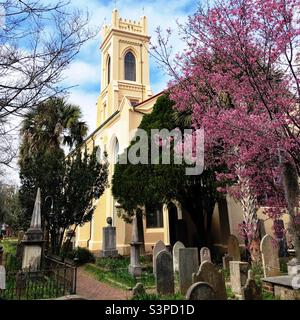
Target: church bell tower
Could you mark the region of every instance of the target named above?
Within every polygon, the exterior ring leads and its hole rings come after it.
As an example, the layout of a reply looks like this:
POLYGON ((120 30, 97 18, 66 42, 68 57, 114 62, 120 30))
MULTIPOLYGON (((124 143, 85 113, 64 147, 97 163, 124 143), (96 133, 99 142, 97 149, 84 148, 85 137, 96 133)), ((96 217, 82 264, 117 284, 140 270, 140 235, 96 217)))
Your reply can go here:
POLYGON ((112 24, 109 26, 105 25, 102 30, 101 59, 102 57, 101 80, 101 92, 97 104, 97 125, 98 127, 113 115, 119 108, 124 96, 128 99, 133 107, 137 104, 149 98, 153 95, 150 88, 149 65, 149 55, 148 51, 150 38, 148 34, 147 19, 144 15, 139 21, 134 21, 123 19, 119 16, 117 9, 114 9, 112 15, 112 24))

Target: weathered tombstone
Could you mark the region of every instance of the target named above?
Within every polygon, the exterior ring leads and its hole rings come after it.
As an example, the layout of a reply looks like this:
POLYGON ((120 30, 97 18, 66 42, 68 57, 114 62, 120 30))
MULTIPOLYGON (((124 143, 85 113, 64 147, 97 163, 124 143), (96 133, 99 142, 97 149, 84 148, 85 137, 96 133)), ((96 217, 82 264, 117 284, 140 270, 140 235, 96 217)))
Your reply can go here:
POLYGON ((132 293, 133 297, 135 297, 145 295, 146 292, 145 291, 144 287, 142 283, 137 283, 135 287, 133 288, 132 293))
POLYGON ((233 261, 240 261, 241 259, 240 249, 239 246, 239 242, 236 236, 232 235, 230 235, 228 239, 227 248, 228 246, 228 254, 231 258, 232 256, 233 261))
POLYGON ((253 278, 253 275, 251 270, 249 270, 248 273, 248 278, 245 285, 242 289, 242 300, 262 300, 262 290, 260 286, 258 286, 253 278))
POLYGON ((185 248, 184 244, 182 242, 178 241, 174 244, 173 249, 173 262, 174 272, 178 272, 179 270, 179 249, 181 248, 185 248))
POLYGON ((41 195, 40 188, 38 188, 37 194, 31 221, 30 227, 27 231, 22 242, 24 246, 22 261, 22 269, 29 268, 33 271, 36 271, 40 269, 41 260, 43 244, 44 242, 43 237, 43 233, 41 223, 41 195))
POLYGON ((197 282, 188 288, 186 295, 186 299, 189 300, 215 300, 215 293, 212 287, 208 284, 204 282, 197 282))
POLYGON ((230 261, 230 278, 231 288, 233 292, 234 293, 238 295, 242 295, 242 287, 245 286, 248 276, 249 264, 246 262, 234 261, 230 261))
POLYGON ((105 227, 103 227, 103 229, 102 250, 100 252, 100 257, 116 257, 118 256, 118 252, 116 248, 116 227, 112 226, 112 219, 113 218, 109 217, 106 220, 108 225, 105 227))
POLYGON ((291 259, 287 264, 288 274, 290 276, 297 276, 298 274, 299 269, 300 271, 300 264, 298 262, 297 258, 295 258, 291 259))
POLYGON ((263 265, 264 277, 270 277, 279 276, 280 274, 280 267, 279 256, 278 247, 276 247, 276 243, 270 235, 265 235, 262 240, 260 246, 261 253, 262 255, 262 263, 263 265))
POLYGON ((157 294, 167 295, 170 294, 174 294, 174 278, 173 263, 172 256, 168 251, 164 250, 158 253, 156 259, 156 284, 157 294))
POLYGON ((156 274, 156 258, 158 253, 163 250, 166 250, 166 247, 163 241, 160 240, 156 242, 153 249, 153 273, 156 274))
POLYGON ((226 254, 222 257, 223 269, 225 270, 229 270, 229 262, 233 260, 233 258, 227 254, 226 254))
POLYGON ((180 248, 179 251, 179 280, 180 292, 184 295, 185 295, 188 289, 192 284, 192 274, 197 272, 199 265, 198 249, 196 248, 180 248))
POLYGON ((22 230, 21 229, 18 233, 18 244, 20 244, 24 237, 24 231, 22 230))
POLYGON ((202 247, 200 251, 200 263, 204 263, 202 262, 207 261, 211 262, 211 258, 210 249, 206 247, 202 247))
POLYGON ((5 290, 6 288, 6 271, 4 266, 0 265, 0 290, 5 290))
POLYGON ((214 289, 215 295, 216 300, 227 300, 227 297, 225 281, 223 274, 221 270, 217 270, 215 266, 210 262, 208 261, 204 261, 200 266, 199 270, 196 274, 194 273, 192 277, 193 279, 193 283, 200 282, 205 282, 207 283, 214 289))
POLYGON ((4 251, 2 246, 0 244, 0 265, 4 264, 3 263, 3 257, 4 251))

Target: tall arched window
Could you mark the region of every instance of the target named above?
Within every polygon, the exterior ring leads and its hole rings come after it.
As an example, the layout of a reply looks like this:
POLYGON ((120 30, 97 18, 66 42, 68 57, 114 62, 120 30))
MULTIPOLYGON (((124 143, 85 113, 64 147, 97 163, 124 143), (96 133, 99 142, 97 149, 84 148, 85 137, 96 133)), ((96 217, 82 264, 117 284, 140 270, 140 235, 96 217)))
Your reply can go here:
POLYGON ((109 55, 107 65, 107 85, 110 84, 111 76, 111 59, 109 55))
POLYGON ((134 81, 136 81, 136 61, 134 56, 132 52, 129 51, 125 56, 124 62, 125 66, 125 80, 134 81))
POLYGON ((118 161, 119 149, 119 143, 117 138, 115 139, 114 154, 114 163, 115 165, 118 161))

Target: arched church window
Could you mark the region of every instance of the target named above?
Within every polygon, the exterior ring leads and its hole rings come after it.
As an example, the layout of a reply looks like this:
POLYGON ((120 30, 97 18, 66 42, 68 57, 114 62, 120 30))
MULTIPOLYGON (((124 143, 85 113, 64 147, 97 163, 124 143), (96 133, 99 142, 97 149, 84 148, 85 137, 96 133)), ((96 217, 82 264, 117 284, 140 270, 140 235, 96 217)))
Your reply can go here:
POLYGON ((114 163, 115 165, 118 161, 119 149, 119 143, 117 137, 115 140, 114 155, 114 163))
POLYGON ((110 84, 111 76, 111 59, 109 55, 107 65, 107 84, 110 84))
POLYGON ((124 62, 125 66, 125 80, 134 81, 136 81, 136 61, 134 56, 132 52, 129 51, 125 56, 124 62))

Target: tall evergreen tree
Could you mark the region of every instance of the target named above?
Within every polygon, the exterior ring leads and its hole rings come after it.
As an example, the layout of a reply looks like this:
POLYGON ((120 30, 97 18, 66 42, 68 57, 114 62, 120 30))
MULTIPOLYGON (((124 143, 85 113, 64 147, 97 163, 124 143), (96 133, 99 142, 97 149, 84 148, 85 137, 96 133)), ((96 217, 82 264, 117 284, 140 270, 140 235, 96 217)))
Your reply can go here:
MULTIPOLYGON (((211 221, 214 206, 218 196, 216 189, 216 183, 213 170, 205 170, 202 175, 196 176, 187 176, 185 173, 186 165, 174 164, 174 153, 173 146, 171 146, 171 164, 167 165, 159 164, 151 164, 151 154, 149 154, 148 164, 129 164, 116 164, 112 184, 112 191, 115 197, 125 210, 126 214, 123 218, 127 220, 133 215, 136 208, 145 206, 152 209, 161 208, 163 203, 167 203, 171 200, 178 200, 182 206, 190 215, 197 228, 198 232, 193 241, 193 245, 201 246, 207 243, 210 231, 211 221), (205 226, 205 220, 208 222, 205 226)), ((151 114, 144 116, 139 128, 145 130, 150 138, 152 129, 166 129, 171 130, 178 128, 182 130, 190 127, 189 117, 188 113, 181 114, 173 110, 174 102, 169 99, 168 95, 159 96, 151 114)), ((128 150, 138 142, 134 138, 125 152, 120 158, 128 154, 128 150)), ((149 137, 148 142, 148 148, 151 149, 151 140, 149 137)))

